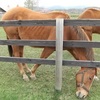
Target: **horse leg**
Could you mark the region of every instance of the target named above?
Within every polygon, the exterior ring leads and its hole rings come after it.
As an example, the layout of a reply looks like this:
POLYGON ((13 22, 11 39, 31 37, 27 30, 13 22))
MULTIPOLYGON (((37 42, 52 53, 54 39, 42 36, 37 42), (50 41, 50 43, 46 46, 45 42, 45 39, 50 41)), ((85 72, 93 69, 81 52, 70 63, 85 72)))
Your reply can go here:
POLYGON ((31 71, 26 63, 23 63, 24 68, 27 73, 31 73, 31 71))
MULTIPOLYGON (((45 59, 49 57, 54 51, 56 49, 48 47, 47 47, 46 46, 43 50, 41 55, 40 58, 45 58, 45 59)), ((32 67, 31 72, 31 77, 30 75, 31 79, 36 79, 35 74, 35 72, 37 69, 41 64, 36 64, 34 65, 36 66, 32 67)))
MULTIPOLYGON (((23 46, 12 46, 13 50, 13 55, 16 57, 22 57, 23 55, 23 46)), ((24 70, 25 65, 25 63, 23 67, 23 63, 17 63, 17 64, 19 68, 20 74, 24 77, 22 78, 26 81, 29 81, 29 79, 24 70)))
MULTIPOLYGON (((31 73, 31 71, 28 67, 26 63, 22 63, 22 64, 24 68, 27 73, 31 73)), ((19 51, 20 57, 23 57, 23 47, 21 46, 19 47, 20 53, 19 51)))
MULTIPOLYGON (((31 73, 31 71, 26 63, 22 63, 24 68, 27 73, 31 73)), ((20 46, 20 57, 23 57, 23 48, 24 47, 20 46)))
MULTIPOLYGON (((9 54, 12 58, 13 54, 12 47, 10 44, 8 47, 9 54)), ((30 72, 31 74, 31 71, 28 67, 26 63, 23 63, 23 65, 27 73, 28 72, 29 73, 30 72)), ((22 52, 20 53, 20 57, 24 57, 23 56, 23 50, 21 50, 22 52)))

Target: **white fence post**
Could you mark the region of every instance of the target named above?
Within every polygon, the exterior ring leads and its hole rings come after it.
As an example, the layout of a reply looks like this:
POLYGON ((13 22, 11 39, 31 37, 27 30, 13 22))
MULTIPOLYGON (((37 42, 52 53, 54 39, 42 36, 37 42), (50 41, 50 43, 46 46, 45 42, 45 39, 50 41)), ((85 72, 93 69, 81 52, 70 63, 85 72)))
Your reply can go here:
POLYGON ((64 20, 62 19, 56 19, 56 63, 55 76, 55 89, 57 90, 61 90, 62 84, 62 59, 63 55, 62 57, 63 51, 63 34, 64 22, 63 24, 64 20))

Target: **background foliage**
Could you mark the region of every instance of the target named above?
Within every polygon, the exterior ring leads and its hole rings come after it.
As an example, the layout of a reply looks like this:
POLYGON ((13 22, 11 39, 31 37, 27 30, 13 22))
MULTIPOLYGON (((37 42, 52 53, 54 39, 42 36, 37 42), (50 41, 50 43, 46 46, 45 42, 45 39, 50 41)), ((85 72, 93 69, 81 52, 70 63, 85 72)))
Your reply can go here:
POLYGON ((38 7, 38 0, 26 0, 24 3, 24 5, 25 7, 33 10, 34 9, 38 7))

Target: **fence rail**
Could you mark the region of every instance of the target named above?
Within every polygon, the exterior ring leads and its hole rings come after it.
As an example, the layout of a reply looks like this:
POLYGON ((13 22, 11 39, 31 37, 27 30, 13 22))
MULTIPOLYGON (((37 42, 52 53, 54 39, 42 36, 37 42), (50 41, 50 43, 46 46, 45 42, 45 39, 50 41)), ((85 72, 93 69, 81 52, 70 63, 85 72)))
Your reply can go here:
MULTIPOLYGON (((55 60, 43 59, 37 59, 27 58, 13 57, 9 57, 1 56, 0 59, 0 61, 5 62, 18 62, 27 63, 40 64, 44 64, 55 65, 55 60)), ((67 66, 72 66, 76 67, 77 66, 81 66, 94 67, 100 67, 100 61, 92 61, 78 60, 71 60, 73 61, 69 60, 62 60, 62 65, 64 66, 69 65, 67 66)))
MULTIPOLYGON (((46 46, 51 47, 55 47, 56 45, 56 41, 54 40, 55 41, 47 40, 0 40, 0 45, 13 45, 26 46, 24 45, 31 46, 35 47, 33 46, 37 47, 35 46, 39 47, 37 46, 42 47, 48 47, 46 46)), ((87 47, 100 48, 100 42, 94 42, 90 41, 90 42, 82 40, 78 41, 79 40, 65 40, 67 41, 63 41, 63 47, 87 47)))
MULTIPOLYGON (((56 26, 56 20, 14 20, 12 21, 6 20, 4 21, 0 21, 0 26, 56 26)), ((70 26, 68 25, 73 26, 100 26, 100 20, 98 19, 92 19, 94 20, 90 19, 67 19, 69 20, 64 20, 64 25, 66 26, 70 26)))

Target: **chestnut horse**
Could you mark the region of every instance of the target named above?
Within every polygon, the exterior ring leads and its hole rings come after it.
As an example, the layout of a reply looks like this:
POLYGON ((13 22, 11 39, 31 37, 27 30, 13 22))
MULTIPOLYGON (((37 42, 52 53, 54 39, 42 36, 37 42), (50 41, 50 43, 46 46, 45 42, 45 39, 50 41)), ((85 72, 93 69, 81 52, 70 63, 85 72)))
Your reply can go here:
MULTIPOLYGON (((82 14, 80 14, 78 18, 81 19, 100 19, 100 9, 92 8, 88 8, 90 9, 86 9, 82 14)), ((100 34, 100 26, 82 26, 85 31, 90 39, 91 41, 92 39, 92 34, 100 34)))
MULTIPOLYGON (((55 40, 56 38, 55 34, 56 32, 56 27, 54 26, 21 26, 17 27, 12 26, 8 27, 3 27, 6 33, 7 39, 16 39, 23 40, 21 39, 34 40, 55 40)), ((53 19, 60 18, 69 19, 69 15, 63 12, 59 12, 43 13, 33 11, 26 8, 21 7, 17 7, 10 10, 3 15, 2 20, 28 20, 32 19, 36 20, 53 19)), ((93 81, 94 77, 96 73, 96 68, 91 68, 82 66, 81 68, 76 75, 76 83, 77 91, 76 93, 77 97, 82 98, 86 97, 88 94, 93 81)), ((84 31, 81 27, 78 27, 64 26, 64 40, 82 40, 89 41, 89 39, 85 32, 84 31)), ((75 59, 80 60, 94 60, 94 55, 92 49, 88 48, 77 48, 73 47, 75 48, 64 48, 64 50, 68 50, 73 56, 75 59)), ((23 57, 23 46, 19 46, 11 45, 9 50, 11 50, 11 52, 10 54, 16 57, 23 57)), ((55 51, 55 47, 42 47, 44 48, 41 54, 40 58, 45 58, 45 59, 49 56, 55 51)), ((29 79, 24 70, 25 67, 29 72, 30 70, 26 64, 24 63, 17 63, 21 74, 23 75, 23 79, 27 81, 29 80, 29 79)), ((40 65, 41 64, 36 64, 31 70, 31 76, 29 76, 33 79, 35 79, 35 72, 40 65)))
MULTIPOLYGON (((80 14, 78 18, 81 19, 100 19, 100 9, 94 8, 90 8, 86 9, 86 10, 81 13, 83 14, 80 14)), ((92 39, 92 34, 100 34, 100 26, 82 26, 82 27, 90 39, 91 41, 92 39)), ((100 72, 100 68, 98 68, 99 73, 100 72)), ((98 80, 98 79, 97 78, 97 80, 98 80)))

